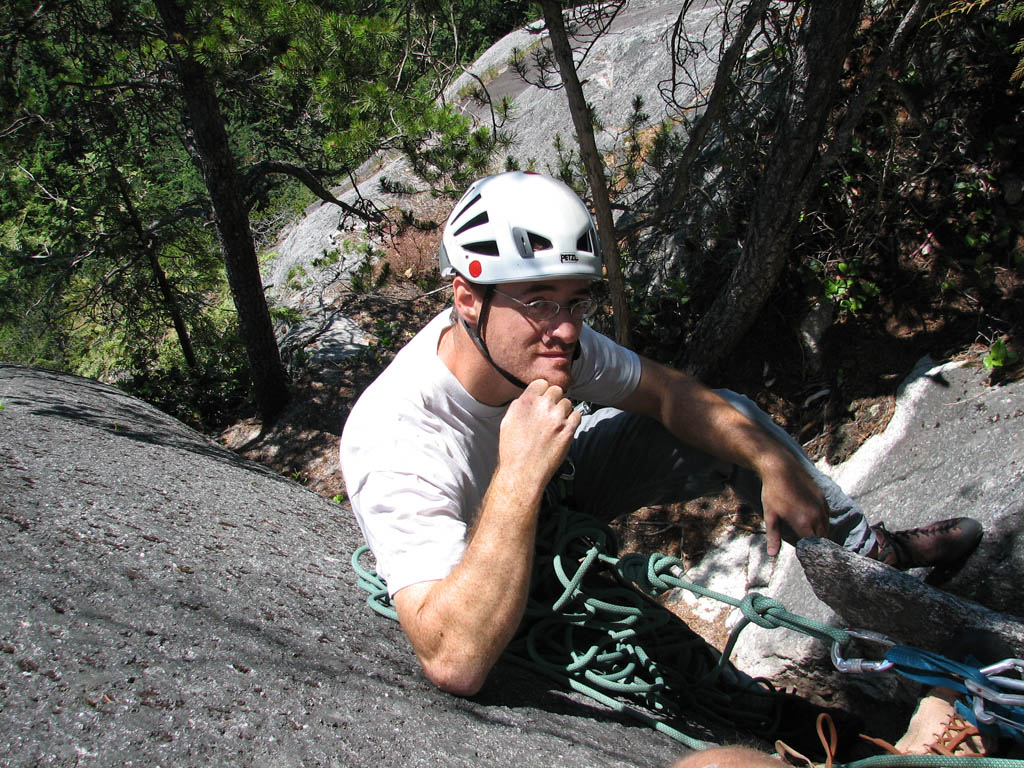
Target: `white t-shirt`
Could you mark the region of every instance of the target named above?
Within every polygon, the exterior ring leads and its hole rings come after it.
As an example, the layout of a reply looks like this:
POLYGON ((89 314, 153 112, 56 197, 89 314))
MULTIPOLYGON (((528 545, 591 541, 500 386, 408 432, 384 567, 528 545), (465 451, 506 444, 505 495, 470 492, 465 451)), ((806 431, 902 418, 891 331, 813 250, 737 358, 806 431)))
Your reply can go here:
MULTIPOLYGON (((470 395, 436 354, 441 332, 450 325, 451 309, 446 309, 418 333, 359 398, 346 421, 340 445, 341 466, 351 504, 363 533, 376 558, 378 574, 386 581, 391 596, 407 585, 444 578, 460 560, 466 547, 466 531, 478 512, 496 465, 500 422, 508 406, 485 406, 470 395)), ((572 365, 573 383, 568 393, 569 397, 613 406, 634 391, 640 379, 640 357, 584 325, 580 337, 581 353, 572 365)))

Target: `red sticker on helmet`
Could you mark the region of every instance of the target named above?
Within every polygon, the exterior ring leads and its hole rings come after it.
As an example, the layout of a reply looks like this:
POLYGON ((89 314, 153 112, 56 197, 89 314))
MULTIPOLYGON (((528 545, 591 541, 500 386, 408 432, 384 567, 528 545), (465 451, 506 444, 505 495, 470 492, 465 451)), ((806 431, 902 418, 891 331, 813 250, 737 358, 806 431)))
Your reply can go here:
POLYGON ((481 275, 482 271, 482 264, 478 261, 475 260, 470 263, 469 268, 469 272, 472 278, 477 278, 481 275))

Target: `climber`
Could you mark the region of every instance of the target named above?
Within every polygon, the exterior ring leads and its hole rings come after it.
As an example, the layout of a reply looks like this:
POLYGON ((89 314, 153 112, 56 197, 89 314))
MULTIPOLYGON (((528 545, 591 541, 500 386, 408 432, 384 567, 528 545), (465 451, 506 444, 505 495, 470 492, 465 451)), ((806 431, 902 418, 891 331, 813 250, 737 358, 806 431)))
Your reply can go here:
POLYGON ((777 555, 783 540, 826 536, 851 550, 900 568, 945 565, 965 559, 981 539, 981 526, 970 518, 953 518, 908 531, 892 532, 870 524, 854 502, 812 464, 793 440, 747 398, 729 391, 712 391, 688 375, 643 358, 590 328, 585 322, 599 306, 592 291, 603 275, 597 233, 585 204, 562 182, 537 174, 508 171, 473 183, 448 216, 440 251, 441 275, 452 280, 453 305, 427 324, 358 399, 347 420, 340 445, 341 465, 352 507, 392 597, 399 619, 428 678, 442 689, 465 696, 477 692, 520 623, 529 586, 535 533, 545 488, 557 474, 580 509, 605 521, 643 506, 688 500, 730 487, 763 515, 769 556, 777 555), (606 405, 586 415, 572 401, 606 405))

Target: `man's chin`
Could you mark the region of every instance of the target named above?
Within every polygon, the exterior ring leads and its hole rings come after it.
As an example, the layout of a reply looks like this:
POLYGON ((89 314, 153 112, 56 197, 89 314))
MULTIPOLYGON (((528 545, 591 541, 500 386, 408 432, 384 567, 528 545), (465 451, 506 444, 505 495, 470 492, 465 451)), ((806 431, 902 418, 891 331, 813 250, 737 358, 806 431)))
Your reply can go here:
POLYGON ((558 386, 565 390, 571 385, 572 381, 571 373, 568 367, 556 366, 546 366, 539 369, 534 377, 536 379, 542 378, 551 385, 558 386))

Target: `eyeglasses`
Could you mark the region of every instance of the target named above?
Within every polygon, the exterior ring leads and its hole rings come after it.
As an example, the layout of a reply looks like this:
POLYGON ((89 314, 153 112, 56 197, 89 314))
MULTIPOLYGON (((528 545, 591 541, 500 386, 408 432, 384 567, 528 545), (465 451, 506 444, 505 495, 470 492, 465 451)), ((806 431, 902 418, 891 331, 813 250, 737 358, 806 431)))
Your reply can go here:
MULTIPOLYGON (((496 293, 522 307, 524 315, 532 321, 540 323, 553 319, 562 311, 563 306, 555 301, 538 299, 528 302, 524 302, 500 290, 494 289, 496 293)), ((581 322, 591 317, 601 305, 600 301, 593 297, 573 299, 564 307, 574 321, 581 322)))

